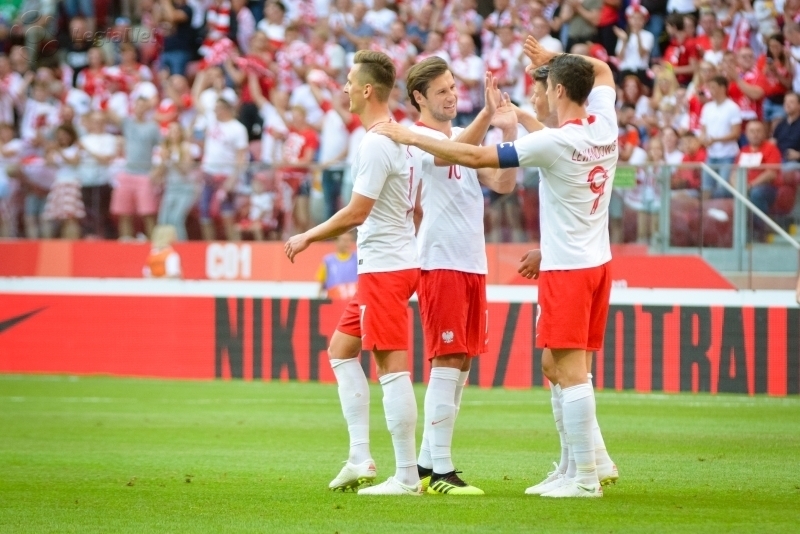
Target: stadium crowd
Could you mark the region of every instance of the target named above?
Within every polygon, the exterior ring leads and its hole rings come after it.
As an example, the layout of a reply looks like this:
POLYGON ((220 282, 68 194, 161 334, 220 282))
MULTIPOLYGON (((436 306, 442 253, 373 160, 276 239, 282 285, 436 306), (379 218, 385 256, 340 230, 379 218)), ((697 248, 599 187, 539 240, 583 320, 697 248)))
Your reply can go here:
MULTIPOLYGON (((408 67, 425 58, 438 55, 450 63, 459 90, 457 125, 467 125, 483 106, 483 72, 491 71, 516 105, 529 108, 532 85, 521 43, 531 33, 546 49, 593 56, 609 63, 617 74, 620 163, 637 166, 633 188, 616 193, 610 210, 612 241, 647 240, 654 233, 663 183, 669 184, 674 210, 731 195, 708 175, 678 164, 710 163, 727 179, 735 165, 747 168, 747 194, 757 207, 778 218, 794 209, 800 147, 800 0, 493 0, 363 0, 143 0, 139 2, 100 0, 15 0, 0 7, 0 237, 130 238, 149 234, 156 223, 174 225, 179 239, 283 239, 327 218, 348 200, 350 158, 364 133, 341 88, 356 50, 385 50, 396 64, 398 84, 389 103, 397 122, 413 124, 418 117, 401 84, 408 67), (628 237, 623 224, 625 213, 634 213, 634 236, 628 237)), ((485 191, 487 242, 538 240, 538 174, 534 168, 518 172, 517 191, 506 196, 485 191)), ((499 132, 490 131, 485 143, 499 142, 499 132)))

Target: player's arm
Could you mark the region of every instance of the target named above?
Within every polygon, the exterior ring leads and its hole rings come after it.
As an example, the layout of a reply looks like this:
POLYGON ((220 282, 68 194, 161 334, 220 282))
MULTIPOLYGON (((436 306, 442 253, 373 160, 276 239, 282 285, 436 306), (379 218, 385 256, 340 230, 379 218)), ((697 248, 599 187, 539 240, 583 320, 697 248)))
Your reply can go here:
POLYGON ((500 161, 498 155, 498 147, 492 146, 475 146, 449 140, 439 140, 432 137, 415 133, 396 123, 380 123, 373 128, 374 132, 385 136, 400 144, 415 146, 436 157, 450 162, 454 164, 476 169, 484 167, 493 168, 500 168, 500 161))
MULTIPOLYGON (((499 194, 506 194, 510 193, 514 190, 516 183, 517 170, 514 168, 506 168, 502 169, 479 169, 477 172, 479 181, 484 185, 499 194)), ((513 143, 517 138, 518 125, 515 111, 511 105, 507 94, 505 95, 495 114, 492 124, 501 130, 503 137, 503 144, 508 143, 513 143)))
MULTIPOLYGON (((534 37, 528 36, 524 45, 524 53, 530 59, 532 64, 525 69, 529 72, 541 66, 546 64, 552 59, 560 54, 551 52, 543 48, 534 37)), ((592 64, 595 77, 594 88, 605 86, 615 89, 615 84, 613 74, 608 64, 593 58, 584 56, 584 58, 592 64)))
POLYGON ((531 132, 538 131, 544 128, 544 124, 540 122, 536 116, 514 105, 512 105, 515 112, 518 123, 524 127, 526 131, 531 132))
POLYGON ((367 219, 376 201, 353 191, 351 199, 347 206, 337 212, 329 219, 304 233, 293 236, 285 244, 285 252, 288 258, 293 262, 296 255, 306 249, 311 243, 336 237, 362 224, 367 219))

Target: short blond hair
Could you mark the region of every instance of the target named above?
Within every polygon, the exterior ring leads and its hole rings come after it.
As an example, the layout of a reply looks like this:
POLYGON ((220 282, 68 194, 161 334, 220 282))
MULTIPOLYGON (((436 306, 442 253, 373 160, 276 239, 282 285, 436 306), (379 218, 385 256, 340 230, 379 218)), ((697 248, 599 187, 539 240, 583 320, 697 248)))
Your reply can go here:
POLYGON ((369 84, 373 86, 376 96, 380 102, 387 102, 394 86, 396 74, 396 69, 394 64, 387 54, 378 51, 366 50, 361 50, 356 53, 354 57, 354 64, 361 65, 358 74, 359 82, 363 85, 369 84))

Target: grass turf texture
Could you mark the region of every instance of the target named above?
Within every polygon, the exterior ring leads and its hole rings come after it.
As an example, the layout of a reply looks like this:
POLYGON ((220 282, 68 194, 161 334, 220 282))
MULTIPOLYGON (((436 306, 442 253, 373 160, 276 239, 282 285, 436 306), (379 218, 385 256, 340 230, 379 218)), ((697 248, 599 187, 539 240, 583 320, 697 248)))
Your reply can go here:
MULTIPOLYGON (((620 483, 607 489, 603 500, 552 500, 522 495, 525 488, 542 480, 559 450, 547 391, 466 390, 455 434, 454 459, 466 480, 486 490, 486 497, 369 498, 327 491, 327 483, 336 475, 347 452, 347 436, 335 386, 303 383, 202 382, 31 376, 0 376, 0 532, 389 532, 715 532, 797 532, 800 521, 800 399, 701 395, 642 395, 610 392, 597 394, 600 418, 610 450, 621 471, 620 483)), ((372 449, 381 482, 393 472, 393 452, 382 412, 381 391, 372 387, 372 449)), ((419 408, 425 388, 416 387, 419 408)))

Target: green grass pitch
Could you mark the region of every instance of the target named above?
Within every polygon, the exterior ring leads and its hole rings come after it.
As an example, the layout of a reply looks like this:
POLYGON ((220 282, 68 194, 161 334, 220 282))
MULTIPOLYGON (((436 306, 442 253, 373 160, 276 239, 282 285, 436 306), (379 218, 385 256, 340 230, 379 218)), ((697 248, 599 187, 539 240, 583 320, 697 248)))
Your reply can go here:
MULTIPOLYGON (((609 450, 620 468, 621 480, 597 500, 550 500, 522 495, 525 488, 541 480, 557 457, 558 445, 547 391, 484 390, 467 387, 455 434, 454 461, 466 480, 486 490, 486 497, 369 498, 326 490, 347 454, 347 437, 335 386, 305 383, 207 382, 7 375, 0 377, 0 532, 320 532, 324 533, 613 532, 800 532, 800 398, 688 395, 640 395, 632 393, 598 392, 598 413, 609 450)), ((380 388, 372 388, 372 449, 380 480, 393 473, 393 453, 383 417, 380 388)), ((418 406, 421 411, 424 388, 417 387, 418 406)))

